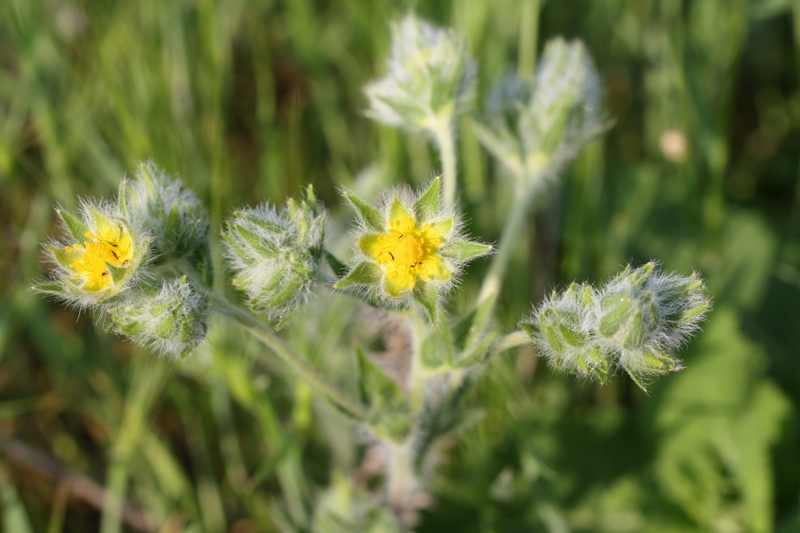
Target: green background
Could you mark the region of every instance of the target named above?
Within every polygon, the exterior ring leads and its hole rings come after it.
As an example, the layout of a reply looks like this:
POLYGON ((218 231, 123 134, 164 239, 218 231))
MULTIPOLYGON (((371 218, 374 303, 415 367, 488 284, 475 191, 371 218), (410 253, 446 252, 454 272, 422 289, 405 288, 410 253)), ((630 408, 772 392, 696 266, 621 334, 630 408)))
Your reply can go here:
MULTIPOLYGON (((336 188, 346 185, 373 197, 394 184, 420 185, 436 173, 439 157, 425 139, 377 125, 364 116, 363 84, 382 74, 389 41, 388 23, 413 7, 426 19, 461 31, 480 65, 479 92, 483 96, 498 75, 533 62, 533 47, 556 35, 584 39, 597 64, 614 128, 584 150, 542 200, 517 251, 500 300, 497 325, 505 333, 549 290, 574 280, 604 281, 623 264, 659 259, 666 270, 689 274, 694 268, 707 280, 714 306, 703 332, 682 353, 687 369, 658 380, 646 396, 622 375, 603 387, 554 373, 525 349, 495 360, 468 403, 486 409, 486 419, 450 445, 431 484, 438 504, 423 512, 418 531, 498 532, 561 531, 800 532, 800 365, 800 4, 787 0, 551 0, 538 13, 536 1, 484 0, 434 2, 271 0, 123 1, 0 0, 0 516, 5 533, 96 531, 101 525, 97 494, 122 494, 131 505, 125 529, 147 514, 160 531, 303 531, 333 473, 364 476, 365 439, 344 425, 284 368, 243 335, 216 322, 206 344, 182 362, 164 360, 110 336, 89 317, 27 291, 42 272, 40 241, 59 232, 52 206, 75 207, 80 196, 111 196, 121 177, 147 158, 185 179, 211 207, 213 237, 233 207, 298 196, 303 184, 312 183, 332 213, 328 246, 345 256, 351 211, 343 207, 336 188)), ((376 350, 390 345, 391 324, 371 322, 366 307, 320 286, 305 318, 288 328, 284 335, 327 374, 347 388, 352 367, 351 338, 367 339, 376 350)), ((458 128, 462 203, 473 237, 496 242, 511 188, 476 140, 466 116, 458 128)), ((487 259, 475 262, 449 307, 454 313, 474 299, 487 259)))

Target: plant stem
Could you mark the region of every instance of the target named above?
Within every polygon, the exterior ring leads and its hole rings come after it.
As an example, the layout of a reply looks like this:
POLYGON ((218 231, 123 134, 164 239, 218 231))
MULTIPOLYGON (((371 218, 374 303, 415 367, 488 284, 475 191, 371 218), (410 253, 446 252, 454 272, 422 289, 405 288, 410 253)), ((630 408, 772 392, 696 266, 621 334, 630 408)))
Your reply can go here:
POLYGON ((450 208, 455 205, 457 189, 457 167, 454 138, 452 128, 452 113, 444 113, 439 116, 439 119, 432 131, 439 148, 442 166, 443 177, 444 201, 445 208, 450 208))
POLYGON ((235 321, 250 332, 284 361, 290 365, 307 383, 312 389, 353 417, 364 422, 368 416, 365 408, 350 398, 319 374, 313 366, 280 338, 274 331, 247 312, 232 304, 222 296, 216 293, 210 293, 211 300, 217 311, 235 321))
POLYGON ((524 226, 530 197, 530 188, 527 180, 522 177, 517 177, 514 197, 502 232, 497 254, 494 255, 488 273, 484 279, 478 299, 479 303, 500 290, 509 262, 524 226))
POLYGON ((518 68, 517 73, 520 78, 524 78, 533 74, 536 66, 536 50, 538 38, 539 21, 541 8, 544 0, 525 0, 521 6, 518 63, 518 68))
POLYGON ((515 331, 498 339, 494 344, 492 351, 493 354, 498 354, 511 349, 528 344, 532 341, 524 331, 515 331))
MULTIPOLYGON (((424 403, 425 385, 427 378, 424 372, 422 361, 422 342, 428 332, 427 322, 422 318, 418 312, 413 312, 413 316, 409 318, 410 325, 412 330, 412 338, 411 342, 412 350, 412 356, 409 373, 408 382, 408 392, 409 404, 412 413, 416 413, 420 411, 424 403)), ((441 327, 447 327, 446 324, 441 327)))

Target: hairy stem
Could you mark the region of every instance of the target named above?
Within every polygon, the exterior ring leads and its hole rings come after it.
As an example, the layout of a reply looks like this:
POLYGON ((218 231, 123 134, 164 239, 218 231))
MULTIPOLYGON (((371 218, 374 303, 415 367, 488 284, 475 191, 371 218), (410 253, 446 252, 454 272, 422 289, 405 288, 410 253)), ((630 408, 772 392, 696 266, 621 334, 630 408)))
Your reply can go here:
POLYGON ((453 118, 451 113, 446 113, 441 115, 433 130, 433 134, 439 148, 441 160, 443 176, 443 188, 444 204, 446 208, 450 208, 455 205, 457 193, 457 167, 454 138, 452 126, 453 118))
POLYGON ((353 417, 362 421, 366 420, 367 413, 364 407, 350 398, 334 385, 321 376, 311 364, 281 339, 274 331, 247 312, 232 304, 222 296, 212 292, 210 296, 213 305, 217 311, 235 321, 250 332, 284 361, 290 365, 307 383, 313 390, 353 417))
POLYGON ((498 248, 498 253, 494 255, 488 272, 483 282, 477 302, 482 302, 488 297, 500 290, 508 265, 525 223, 527 210, 530 198, 530 189, 526 180, 517 178, 516 182, 515 193, 512 201, 512 205, 505 222, 498 248))
POLYGON ((521 6, 518 65, 518 76, 524 78, 533 74, 536 66, 536 50, 538 38, 539 22, 541 8, 544 0, 525 0, 521 6))

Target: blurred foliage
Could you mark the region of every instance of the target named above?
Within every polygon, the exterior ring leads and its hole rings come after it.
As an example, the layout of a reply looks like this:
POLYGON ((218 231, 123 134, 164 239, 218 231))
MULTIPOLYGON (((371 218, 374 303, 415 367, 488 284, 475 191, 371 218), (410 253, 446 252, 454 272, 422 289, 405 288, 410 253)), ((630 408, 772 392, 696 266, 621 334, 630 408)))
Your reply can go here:
MULTIPOLYGON (((572 279, 602 282, 627 261, 662 260, 666 270, 703 273, 715 302, 705 331, 683 354, 687 369, 657 382, 647 397, 622 375, 603 387, 537 370, 537 358, 524 349, 495 363, 471 401, 487 410, 483 420, 452 443, 434 481, 436 503, 424 512, 418 531, 502 532, 529 531, 788 532, 800 530, 800 374, 797 363, 800 332, 800 4, 789 0, 574 0, 539 4, 540 0, 478 0, 428 3, 342 0, 169 0, 116 1, 6 0, 0 3, 0 495, 0 526, 6 533, 116 531, 118 520, 163 531, 310 531, 316 503, 369 499, 363 490, 376 487, 365 442, 281 366, 259 356, 261 348, 230 328, 213 327, 208 344, 175 364, 117 341, 86 318, 26 291, 41 270, 39 241, 55 231, 54 202, 73 209, 78 196, 109 195, 135 162, 149 158, 185 179, 211 207, 214 230, 235 205, 281 202, 312 182, 333 213, 329 243, 348 229, 336 188, 344 185, 372 198, 392 183, 420 184, 433 174, 437 159, 425 139, 379 126, 364 118, 363 84, 377 77, 388 46, 389 23, 414 6, 424 18, 464 33, 479 64, 480 95, 519 60, 521 71, 532 66, 531 42, 559 35, 583 39, 598 64, 614 128, 586 149, 539 211, 517 253, 500 300, 500 324, 507 332, 552 286, 565 287, 572 279), (339 471, 355 479, 357 496, 323 497, 332 481, 345 488, 339 471)), ((385 348, 393 326, 373 319, 352 299, 319 289, 307 317, 287 328, 285 335, 323 371, 353 388, 352 337, 385 348)), ((466 117, 458 138, 463 202, 472 234, 488 242, 498 238, 511 186, 480 147, 466 117)), ((485 263, 475 263, 451 306, 463 309, 476 293, 485 263)))

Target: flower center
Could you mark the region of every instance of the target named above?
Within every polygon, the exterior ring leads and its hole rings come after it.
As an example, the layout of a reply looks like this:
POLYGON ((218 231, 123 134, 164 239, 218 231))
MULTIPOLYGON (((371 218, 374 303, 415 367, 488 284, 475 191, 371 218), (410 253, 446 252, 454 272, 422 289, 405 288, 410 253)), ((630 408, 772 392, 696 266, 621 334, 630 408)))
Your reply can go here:
POLYGON ((85 290, 97 291, 105 289, 114 284, 108 265, 119 268, 125 267, 129 264, 132 254, 130 235, 122 232, 122 227, 109 227, 97 233, 88 232, 84 235, 92 241, 84 241, 83 245, 77 243, 65 248, 67 252, 78 254, 80 257, 69 265, 76 273, 73 278, 83 278, 87 281, 84 286, 85 290))
POLYGON ((378 237, 379 246, 374 254, 377 264, 386 267, 386 272, 389 277, 402 282, 409 288, 414 288, 414 279, 418 276, 426 277, 425 262, 431 259, 432 255, 441 243, 441 239, 428 237, 427 224, 421 228, 417 228, 413 219, 409 217, 405 219, 391 222, 388 234, 378 237))

